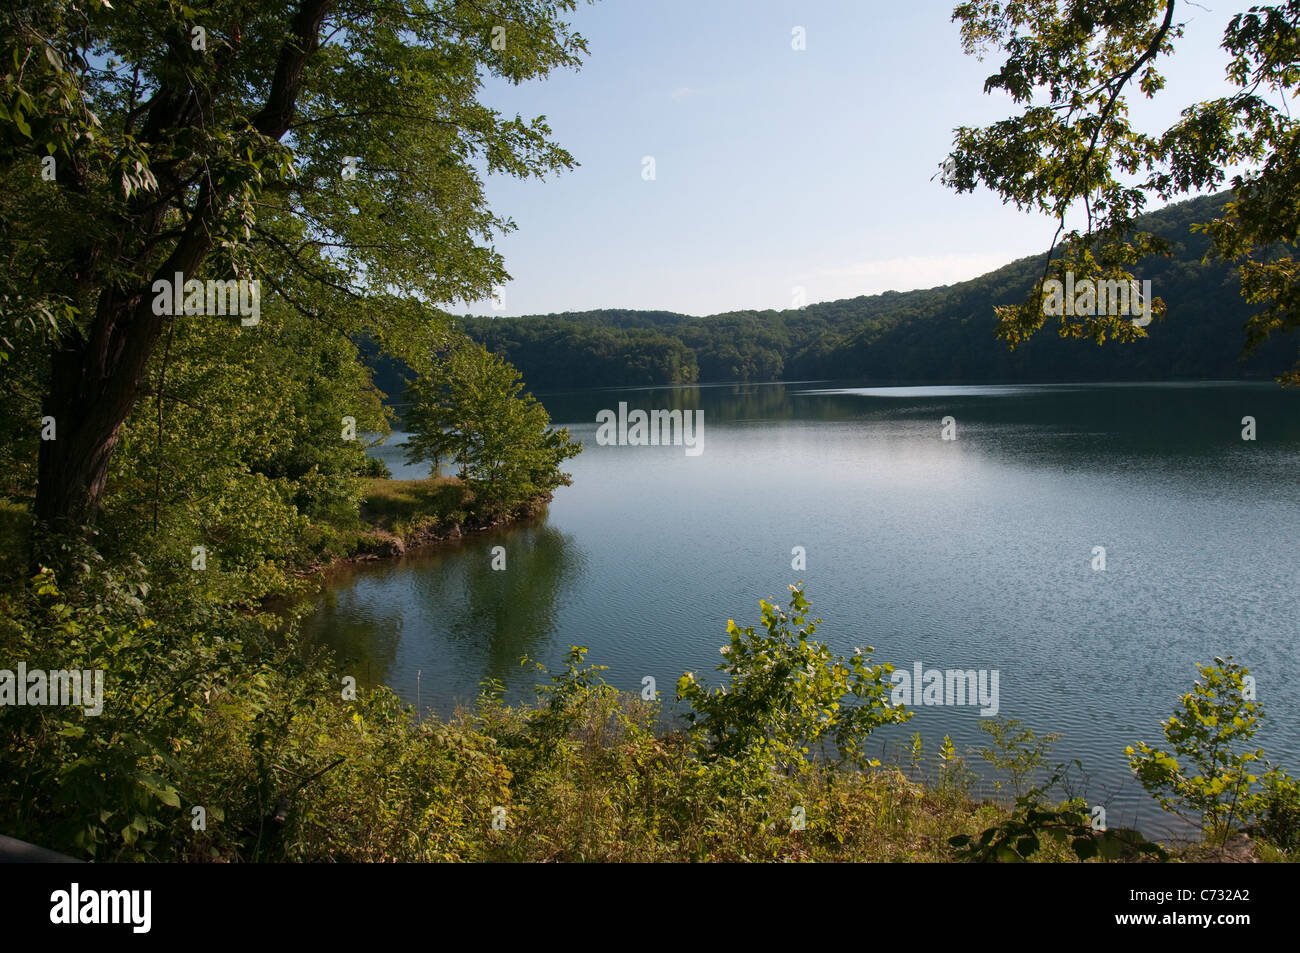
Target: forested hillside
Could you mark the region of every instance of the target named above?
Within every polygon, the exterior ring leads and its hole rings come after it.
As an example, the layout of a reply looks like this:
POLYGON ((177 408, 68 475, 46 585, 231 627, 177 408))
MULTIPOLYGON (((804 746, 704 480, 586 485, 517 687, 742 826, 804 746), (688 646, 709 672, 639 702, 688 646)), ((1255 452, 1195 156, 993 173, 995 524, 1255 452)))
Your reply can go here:
MULTIPOLYGON (((1140 220, 1140 226, 1170 239, 1175 249, 1172 258, 1148 258, 1133 270, 1168 305, 1165 319, 1149 326, 1149 338, 1132 344, 1101 346, 1044 333, 1012 352, 996 335, 995 306, 1023 299, 1042 269, 1042 256, 1020 259, 979 278, 949 286, 844 299, 785 311, 740 311, 699 318, 662 311, 605 310, 512 318, 464 317, 458 322, 473 337, 520 368, 530 389, 545 391, 580 386, 628 386, 698 382, 851 379, 877 383, 1171 379, 1274 377, 1296 361, 1296 343, 1285 338, 1271 341, 1245 361, 1239 361, 1250 306, 1242 299, 1236 267, 1221 261, 1202 262, 1210 242, 1190 226, 1210 220, 1230 195, 1226 193, 1172 205, 1140 220)), ((402 390, 395 365, 379 365, 376 381, 397 402, 402 390)))

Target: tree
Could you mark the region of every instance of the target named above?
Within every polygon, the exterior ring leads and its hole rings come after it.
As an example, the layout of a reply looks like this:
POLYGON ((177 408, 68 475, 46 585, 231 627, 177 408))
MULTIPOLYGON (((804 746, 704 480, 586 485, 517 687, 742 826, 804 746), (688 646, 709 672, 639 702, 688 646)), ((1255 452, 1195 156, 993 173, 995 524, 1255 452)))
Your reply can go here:
MULTIPOLYGON (((1285 105, 1300 78, 1300 0, 1257 6, 1230 19, 1221 45, 1231 58, 1226 77, 1236 88, 1230 95, 1186 107, 1177 123, 1157 135, 1139 131, 1128 120, 1125 93, 1134 89, 1151 99, 1165 86, 1158 59, 1171 54, 1183 31, 1172 0, 971 0, 955 8, 965 52, 982 56, 991 48, 1007 53, 1001 68, 985 81, 985 92, 1002 89, 1024 108, 1022 114, 983 128, 959 127, 942 179, 960 193, 984 184, 1018 207, 1050 214, 1059 224, 1041 276, 1027 301, 997 309, 1000 336, 1014 347, 1044 326, 1043 285, 1072 271, 1076 279, 1132 281, 1130 267, 1148 255, 1169 253, 1169 243, 1132 226, 1150 196, 1162 200, 1223 185, 1231 166, 1248 168, 1230 179, 1235 195, 1219 217, 1193 227, 1211 234, 1217 254, 1239 265, 1243 297, 1264 307, 1247 321, 1245 351, 1250 352, 1273 333, 1300 328, 1300 268, 1290 254, 1300 232, 1300 130, 1285 105)), ((1061 336, 1128 341, 1148 335, 1146 329, 1125 315, 1061 315, 1061 336)), ((1300 384, 1300 363, 1281 380, 1300 384)), ((1153 314, 1162 314, 1164 303, 1154 300, 1153 314)))
POLYGON ((1264 714, 1259 703, 1254 700, 1253 679, 1247 683, 1248 670, 1229 659, 1215 658, 1213 665, 1196 665, 1202 677, 1181 699, 1181 708, 1163 723, 1163 732, 1173 752, 1156 749, 1143 742, 1126 748, 1130 766, 1147 791, 1155 796, 1163 809, 1176 813, 1189 812, 1198 818, 1206 835, 1221 833, 1225 843, 1235 818, 1253 816, 1264 800, 1254 786, 1266 776, 1274 780, 1279 776, 1272 769, 1252 767, 1263 762, 1263 750, 1246 748, 1264 714))
MULTIPOLYGON (((979 728, 991 737, 992 744, 978 748, 980 755, 996 769, 1007 771, 1011 776, 1013 789, 1017 798, 1021 796, 1025 781, 1036 771, 1043 767, 1048 753, 1061 736, 1055 732, 1039 735, 1016 719, 1000 718, 980 721, 979 728)), ((1001 790, 1001 780, 995 782, 995 786, 1001 790)))
POLYGON ((560 18, 577 0, 487 0, 475 4, 418 0, 400 5, 332 0, 196 0, 180 3, 31 0, 10 11, 0 26, 0 142, 0 344, 36 340, 50 355, 42 415, 56 419, 57 438, 40 443, 35 514, 50 529, 66 533, 96 517, 115 445, 164 331, 176 320, 236 320, 155 314, 157 280, 258 280, 328 332, 369 332, 388 348, 419 348, 424 330, 441 320, 428 304, 483 298, 508 276, 489 239, 513 226, 486 206, 478 168, 525 177, 573 166, 572 156, 552 142, 544 119, 506 118, 478 101, 485 72, 516 82, 579 64, 586 42, 560 18))
POLYGON ((865 752, 869 733, 876 727, 908 721, 912 713, 901 706, 891 706, 888 676, 894 667, 887 663, 871 665, 872 648, 858 649, 848 658, 833 654, 828 646, 811 638, 821 621, 807 619, 810 606, 801 585, 791 585, 788 611, 761 599, 762 633, 728 620, 729 644, 720 648, 725 660, 717 669, 731 676, 731 684, 710 690, 688 671, 678 680, 677 697, 691 705, 687 717, 706 757, 748 761, 795 773, 807 769, 809 753, 827 744, 834 747, 844 762, 861 766, 877 764, 865 752))
POLYGON ((155 585, 176 571, 215 589, 226 584, 252 599, 265 594, 260 587, 276 584, 278 575, 264 561, 285 568, 328 557, 319 550, 334 531, 356 526, 368 465, 366 434, 388 431, 386 413, 351 340, 342 335, 327 335, 281 300, 268 301, 255 336, 217 325, 179 321, 150 365, 146 395, 127 419, 113 457, 108 486, 96 526, 99 551, 110 558, 145 551, 155 585), (191 573, 191 547, 207 547, 207 572, 191 573), (343 430, 356 431, 350 440, 343 438, 343 430))
POLYGON ((529 393, 521 393, 523 382, 514 366, 467 338, 453 343, 443 355, 433 373, 417 378, 406 393, 411 405, 403 424, 411 434, 407 447, 407 463, 430 461, 436 467, 445 458, 460 467, 460 476, 474 492, 476 503, 488 513, 503 513, 570 483, 569 475, 558 471, 559 464, 582 451, 582 445, 571 440, 567 429, 552 430, 546 409, 529 393))

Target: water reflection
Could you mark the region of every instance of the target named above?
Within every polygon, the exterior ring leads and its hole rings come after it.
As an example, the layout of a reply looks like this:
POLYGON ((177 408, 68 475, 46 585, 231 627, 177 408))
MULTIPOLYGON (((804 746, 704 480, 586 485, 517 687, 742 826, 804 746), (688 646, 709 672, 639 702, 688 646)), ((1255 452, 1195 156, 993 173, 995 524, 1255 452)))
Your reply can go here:
POLYGON ((412 703, 418 699, 422 707, 445 710, 471 699, 475 688, 489 678, 503 682, 517 695, 531 689, 535 674, 520 668, 521 657, 539 655, 556 640, 559 607, 583 572, 584 557, 572 538, 546 522, 545 513, 519 525, 474 535, 393 561, 360 564, 334 574, 317 610, 303 625, 307 636, 334 650, 342 673, 355 675, 362 685, 387 684, 412 703), (495 546, 505 547, 505 570, 491 569, 495 546))
POLYGON ((445 572, 425 572, 418 595, 423 611, 430 615, 443 614, 445 630, 460 651, 474 651, 485 655, 483 675, 508 683, 518 675, 520 658, 536 656, 556 635, 559 600, 582 573, 583 557, 571 538, 544 523, 489 540, 474 540, 470 545, 471 555, 452 561, 445 572), (506 570, 491 569, 491 546, 505 546, 506 570))

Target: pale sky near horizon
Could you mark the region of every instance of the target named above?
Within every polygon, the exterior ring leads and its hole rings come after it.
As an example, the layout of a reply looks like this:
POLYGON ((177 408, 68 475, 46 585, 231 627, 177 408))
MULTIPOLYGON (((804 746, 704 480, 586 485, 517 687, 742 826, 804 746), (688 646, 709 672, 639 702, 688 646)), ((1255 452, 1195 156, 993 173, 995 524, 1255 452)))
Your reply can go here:
MULTIPOLYGON (((1002 62, 996 53, 981 61, 963 54, 950 0, 898 5, 877 0, 608 0, 580 8, 569 18, 591 48, 582 68, 518 86, 490 80, 483 100, 506 114, 546 115, 556 139, 581 165, 543 180, 487 179, 487 197, 495 212, 514 219, 518 229, 495 242, 511 275, 500 311, 483 302, 448 310, 509 316, 607 308, 659 309, 698 315, 745 309, 790 308, 794 286, 806 288, 807 303, 955 283, 1048 248, 1055 223, 1005 205, 987 189, 959 196, 931 178, 951 148, 953 128, 988 124, 1018 113, 1007 96, 985 96, 982 83, 1002 62), (792 50, 792 30, 805 30, 806 50, 792 50), (655 179, 643 179, 643 157, 654 157, 655 179)), ((1172 57, 1160 60, 1169 85, 1154 101, 1129 95, 1130 115, 1148 131, 1163 130, 1186 104, 1224 94, 1222 31, 1238 7, 1210 3, 1179 9, 1188 31, 1172 57)))

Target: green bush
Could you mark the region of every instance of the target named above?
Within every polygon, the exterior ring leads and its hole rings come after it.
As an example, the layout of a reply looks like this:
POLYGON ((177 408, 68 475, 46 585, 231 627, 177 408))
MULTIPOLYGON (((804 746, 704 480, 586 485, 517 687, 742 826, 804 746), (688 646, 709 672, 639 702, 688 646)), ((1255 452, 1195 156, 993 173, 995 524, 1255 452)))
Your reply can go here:
POLYGON ((1207 836, 1221 836, 1224 844, 1235 824, 1259 810, 1258 776, 1250 767, 1264 756, 1261 749, 1250 750, 1245 744, 1254 734, 1263 712, 1246 681, 1249 671, 1237 663, 1216 657, 1213 665, 1196 665, 1203 678, 1196 682, 1192 692, 1183 695, 1181 708, 1162 724, 1172 752, 1153 748, 1143 742, 1125 749, 1131 766, 1141 783, 1167 811, 1196 818, 1207 836))
POLYGON ((84 577, 62 592, 51 571, 41 570, 25 593, 4 597, 0 625, 0 656, 7 662, 25 661, 29 669, 103 671, 103 706, 100 715, 87 715, 82 708, 49 705, 4 708, 3 739, 6 756, 0 763, 0 816, 7 832, 77 856, 108 860, 158 859, 171 853, 170 835, 178 830, 183 798, 190 794, 185 761, 204 728, 204 694, 250 665, 240 658, 244 646, 236 628, 179 631, 145 616, 143 608, 150 589, 139 575, 121 575, 87 564, 84 577))
POLYGON ((828 647, 811 638, 821 620, 807 621, 809 604, 800 586, 792 586, 788 613, 761 599, 762 633, 728 620, 729 645, 720 649, 726 660, 717 668, 731 677, 731 684, 708 691, 690 672, 679 679, 677 695, 694 709, 688 715, 705 758, 746 758, 787 771, 805 767, 811 751, 832 745, 841 761, 863 766, 879 764, 865 755, 866 738, 875 727, 908 721, 912 714, 901 706, 891 707, 887 678, 893 665, 870 665, 871 646, 847 658, 833 655, 828 647))
POLYGON ((1267 773, 1262 778, 1262 790, 1258 796, 1254 812, 1254 822, 1250 829, 1257 836, 1281 850, 1291 853, 1300 848, 1300 783, 1282 770, 1278 769, 1267 773))
MULTIPOLYGON (((1026 780, 1045 765, 1048 754, 1055 743, 1061 737, 1059 733, 1050 733, 1040 736, 1017 720, 999 718, 990 720, 982 720, 979 725, 980 730, 991 736, 992 745, 979 748, 980 755, 996 769, 1005 771, 1011 776, 1012 784, 1016 797, 1021 797, 1026 780)), ((1000 780, 994 783, 1000 791, 1002 784, 1000 780)))

